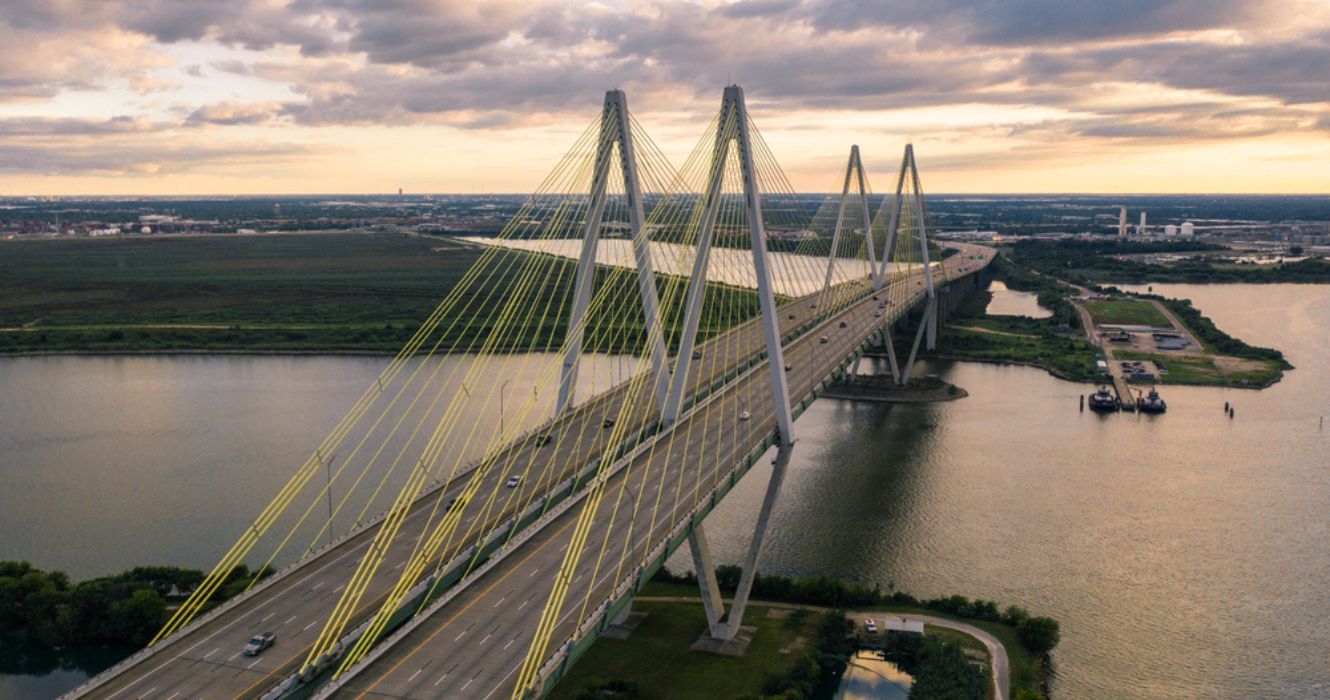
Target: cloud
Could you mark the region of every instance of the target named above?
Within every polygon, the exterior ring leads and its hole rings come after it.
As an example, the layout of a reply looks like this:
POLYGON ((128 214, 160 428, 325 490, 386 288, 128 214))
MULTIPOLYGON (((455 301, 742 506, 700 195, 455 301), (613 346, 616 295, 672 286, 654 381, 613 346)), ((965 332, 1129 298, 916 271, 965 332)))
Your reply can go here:
POLYGON ((253 125, 273 122, 282 116, 285 110, 284 106, 278 103, 250 103, 239 101, 229 101, 202 106, 191 112, 185 119, 185 123, 192 126, 205 125, 220 126, 253 125))
MULTIPOLYGON (((698 2, 670 0, 585 4, 554 0, 141 0, 10 0, 0 5, 0 103, 49 100, 63 95, 171 92, 183 106, 168 119, 149 113, 148 101, 123 98, 112 114, 143 109, 122 121, 0 118, 0 146, 37 157, 36 139, 160 134, 167 140, 188 132, 374 125, 445 125, 473 129, 509 129, 590 120, 605 88, 626 88, 636 110, 709 116, 724 83, 741 82, 759 119, 832 111, 881 114, 913 109, 969 109, 980 112, 1032 105, 1059 112, 1055 117, 994 119, 994 123, 927 126, 957 143, 971 137, 1133 144, 1264 138, 1279 134, 1324 134, 1330 109, 1330 12, 1319 0, 886 0, 872 4, 854 0, 698 2)), ((53 154, 53 164, 82 162, 53 154)))
POLYGON ((1179 31, 1241 26, 1286 3, 1255 3, 1248 0, 1127 0, 1074 2, 1066 0, 890 0, 885 2, 865 3, 854 0, 831 0, 811 6, 807 13, 815 25, 826 30, 853 31, 869 27, 907 28, 923 33, 933 42, 1014 46, 1039 46, 1156 36, 1179 31))
POLYGON ((119 116, 104 120, 76 118, 20 117, 0 120, 0 138, 66 136, 90 136, 114 134, 145 133, 162 130, 168 126, 141 117, 131 116, 119 116))
POLYGON ((177 143, 166 141, 124 141, 97 139, 61 143, 39 142, 17 144, 0 141, 0 173, 23 173, 35 175, 145 175, 187 172, 202 168, 210 169, 248 167, 285 162, 293 158, 302 158, 320 154, 321 150, 302 145, 253 142, 223 144, 177 143))

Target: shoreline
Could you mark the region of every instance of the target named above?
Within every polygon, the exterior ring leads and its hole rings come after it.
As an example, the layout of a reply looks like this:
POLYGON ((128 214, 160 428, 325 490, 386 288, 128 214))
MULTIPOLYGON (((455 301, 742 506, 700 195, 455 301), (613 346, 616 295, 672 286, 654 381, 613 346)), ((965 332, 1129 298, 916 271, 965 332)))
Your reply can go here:
MULTIPOLYGON (((1057 379, 1079 384, 1104 384, 1108 378, 1091 380, 1084 380, 1076 379, 1063 375, 1050 366, 1041 363, 1037 361, 1025 361, 968 357, 939 354, 927 356, 922 359, 929 359, 1001 365, 1023 366, 1041 369, 1057 379)), ((1176 386, 1242 389, 1247 390, 1258 390, 1268 388, 1281 381, 1285 371, 1281 371, 1279 375, 1265 383, 1259 384, 1233 384, 1223 385, 1174 381, 1157 383, 1156 385, 1165 387, 1176 386)))
MULTIPOLYGON (((12 358, 61 357, 157 357, 180 356, 199 357, 214 356, 242 357, 246 356, 263 357, 315 357, 319 356, 340 357, 395 357, 397 352, 364 350, 237 350, 215 349, 173 349, 169 350, 115 350, 25 351, 0 354, 0 360, 12 358)), ((979 358, 942 354, 935 354, 920 359, 943 360, 957 362, 972 362, 985 364, 1030 367, 1043 370, 1057 379, 1079 384, 1103 384, 1100 380, 1080 380, 1063 375, 1050 366, 1036 361, 979 358)), ((845 400, 859 400, 883 403, 929 403, 959 399, 969 395, 961 388, 961 394, 954 396, 915 398, 900 398, 839 395, 829 392, 824 396, 845 400)), ((1164 382, 1161 386, 1187 386, 1257 390, 1268 388, 1282 381, 1284 371, 1266 383, 1221 385, 1180 382, 1164 382)), ((472 354, 466 353, 437 352, 442 356, 472 354)), ((886 357, 870 352, 865 357, 886 357)), ((546 350, 533 352, 551 352, 546 350)))
POLYGON ((143 350, 69 350, 47 351, 23 351, 8 353, 0 353, 0 359, 18 357, 86 356, 91 357, 135 356, 168 356, 175 355, 198 356, 212 355, 231 356, 352 356, 375 357, 395 357, 398 352, 365 350, 341 350, 337 349, 317 350, 296 350, 224 349, 147 349, 143 350))

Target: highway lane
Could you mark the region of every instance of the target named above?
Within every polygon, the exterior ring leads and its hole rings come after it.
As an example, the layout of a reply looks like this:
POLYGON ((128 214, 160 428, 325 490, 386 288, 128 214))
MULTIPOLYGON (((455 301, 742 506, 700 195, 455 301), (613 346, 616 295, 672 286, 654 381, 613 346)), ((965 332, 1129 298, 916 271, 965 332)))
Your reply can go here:
MULTIPOLYGON (((511 694, 514 677, 529 646, 550 588, 550 574, 560 566, 579 508, 575 506, 459 596, 435 612, 434 619, 412 631, 337 692, 338 697, 363 694, 373 697, 505 697, 511 694)), ((674 446, 669 450, 657 450, 638 460, 644 463, 615 477, 607 494, 650 493, 668 479, 679 488, 665 494, 667 517, 640 524, 629 509, 613 515, 607 501, 597 513, 596 532, 630 533, 606 542, 606 561, 617 562, 624 546, 634 547, 633 561, 639 561, 694 507, 697 497, 705 494, 732 470, 734 462, 775 427, 775 417, 765 396, 768 383, 765 363, 710 405, 680 422, 666 440, 674 446), (712 470, 678 468, 691 462, 709 460, 712 470), (742 405, 753 413, 749 422, 736 419, 742 405), (714 421, 725 428, 695 429, 694 424, 714 421), (647 529, 639 538, 631 532, 647 529)), ((868 297, 790 344, 786 349, 793 397, 804 397, 885 320, 874 315, 879 305, 868 297), (838 328, 843 319, 849 328, 838 328)), ((549 652, 581 622, 582 600, 589 600, 593 610, 615 587, 618 570, 613 565, 594 574, 596 553, 589 550, 581 561, 549 652)), ((962 259, 946 263, 950 277, 984 264, 962 259)), ((905 279, 886 292, 886 297, 907 293, 914 279, 905 279)), ((600 547, 593 538, 587 547, 600 547)))
MULTIPOLYGON (((373 524, 343 543, 305 561, 299 569, 244 600, 226 614, 187 631, 123 673, 86 693, 87 697, 227 697, 256 694, 281 679, 302 661, 378 528, 373 524), (264 630, 277 632, 277 644, 259 657, 245 657, 239 653, 247 639, 264 630)), ((605 418, 619 416, 625 392, 622 386, 584 404, 554 423, 554 434, 567 436, 544 449, 530 440, 513 448, 487 476, 478 493, 500 492, 505 499, 485 516, 484 498, 465 505, 462 522, 474 530, 463 546, 488 532, 491 527, 526 505, 530 496, 562 480, 603 450, 610 433, 601 426, 605 418), (498 491, 498 483, 518 464, 532 475, 519 489, 498 491)), ((417 500, 385 556, 385 563, 373 581, 348 629, 373 611, 395 579, 420 534, 428 528, 436 503, 446 503, 462 489, 464 479, 455 479, 417 500)), ((730 369, 738 359, 761 350, 761 332, 755 321, 750 321, 702 345, 702 358, 693 364, 690 394, 730 369)), ((809 300, 782 306, 782 329, 788 332, 816 314, 809 300)), ((648 404, 630 412, 651 419, 657 414, 648 404)), ((638 401, 648 403, 651 397, 641 396, 638 401)))

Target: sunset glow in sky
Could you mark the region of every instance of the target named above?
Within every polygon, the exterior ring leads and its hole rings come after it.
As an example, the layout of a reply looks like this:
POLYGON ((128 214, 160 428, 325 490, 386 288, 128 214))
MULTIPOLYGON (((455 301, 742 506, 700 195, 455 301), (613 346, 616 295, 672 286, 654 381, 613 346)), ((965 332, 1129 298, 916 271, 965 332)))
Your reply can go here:
POLYGON ((927 190, 934 192, 1248 192, 1330 193, 1330 4, 1322 0, 955 0, 690 2, 683 0, 612 2, 397 0, 6 0, 0 4, 0 195, 249 193, 520 192, 531 190, 597 114, 606 88, 623 88, 636 118, 669 157, 681 162, 713 116, 727 81, 744 85, 753 118, 797 190, 831 191, 851 143, 859 143, 876 189, 885 189, 905 141, 913 139, 927 190))

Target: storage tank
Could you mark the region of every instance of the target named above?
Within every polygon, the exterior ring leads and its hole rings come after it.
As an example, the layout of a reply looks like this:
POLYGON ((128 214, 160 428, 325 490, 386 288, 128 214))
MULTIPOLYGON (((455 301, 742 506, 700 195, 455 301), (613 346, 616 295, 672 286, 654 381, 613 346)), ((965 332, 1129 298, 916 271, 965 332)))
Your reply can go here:
POLYGON ((1181 224, 1181 235, 1185 236, 1189 236, 1194 235, 1194 223, 1188 221, 1181 224))

